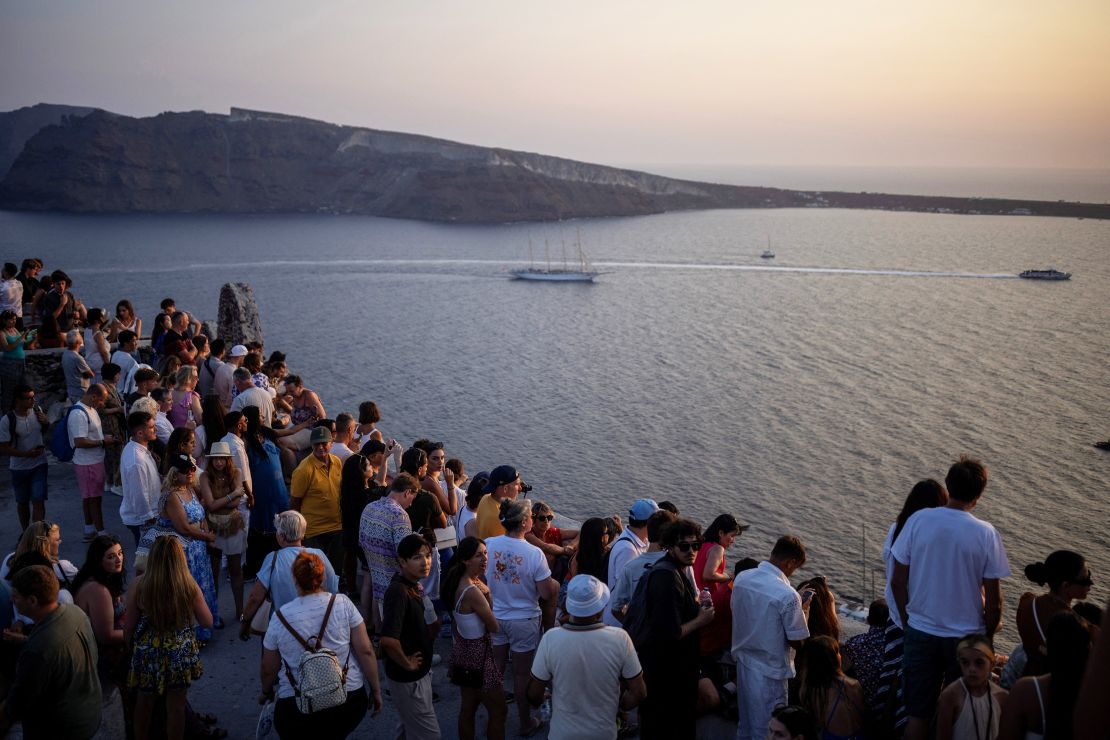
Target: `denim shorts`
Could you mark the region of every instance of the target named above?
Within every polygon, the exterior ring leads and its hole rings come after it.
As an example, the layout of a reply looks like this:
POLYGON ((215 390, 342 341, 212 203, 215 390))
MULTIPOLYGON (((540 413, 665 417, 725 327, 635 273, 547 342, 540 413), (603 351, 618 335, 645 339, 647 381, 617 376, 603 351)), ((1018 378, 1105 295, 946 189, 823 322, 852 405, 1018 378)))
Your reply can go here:
POLYGON ((19 505, 27 505, 32 502, 43 502, 47 500, 47 478, 48 464, 42 464, 30 470, 10 470, 15 501, 19 505))
POLYGON ((905 703, 908 715, 917 718, 929 718, 933 716, 942 687, 959 678, 961 674, 956 657, 956 647, 961 638, 936 636, 913 628, 906 625, 903 644, 903 680, 905 703))

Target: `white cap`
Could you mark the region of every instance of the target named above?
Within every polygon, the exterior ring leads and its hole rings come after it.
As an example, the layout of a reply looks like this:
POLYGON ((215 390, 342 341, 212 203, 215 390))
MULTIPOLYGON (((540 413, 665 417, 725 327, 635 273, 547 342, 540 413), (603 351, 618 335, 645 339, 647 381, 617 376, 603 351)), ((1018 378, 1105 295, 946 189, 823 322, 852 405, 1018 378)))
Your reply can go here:
POLYGON ((581 574, 575 576, 568 585, 566 600, 566 611, 573 616, 581 618, 591 617, 602 612, 610 601, 610 591, 606 585, 592 575, 581 574))
POLYGON ((245 357, 248 353, 247 349, 244 345, 238 344, 232 347, 229 353, 229 357, 245 357))

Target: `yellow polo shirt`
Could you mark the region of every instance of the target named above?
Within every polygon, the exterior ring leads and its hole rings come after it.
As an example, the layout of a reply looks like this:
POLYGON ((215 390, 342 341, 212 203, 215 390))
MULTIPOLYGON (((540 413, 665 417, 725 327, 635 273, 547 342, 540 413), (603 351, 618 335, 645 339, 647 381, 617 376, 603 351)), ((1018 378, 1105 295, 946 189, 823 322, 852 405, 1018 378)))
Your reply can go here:
POLYGON ((476 518, 477 536, 481 539, 507 534, 499 519, 500 502, 494 498, 492 494, 486 494, 481 498, 477 509, 476 518))
POLYGON ((290 498, 301 499, 300 513, 305 517, 307 525, 305 537, 311 537, 321 534, 342 530, 342 522, 340 504, 340 487, 342 468, 342 462, 335 456, 330 454, 330 469, 310 453, 294 470, 291 481, 290 498))

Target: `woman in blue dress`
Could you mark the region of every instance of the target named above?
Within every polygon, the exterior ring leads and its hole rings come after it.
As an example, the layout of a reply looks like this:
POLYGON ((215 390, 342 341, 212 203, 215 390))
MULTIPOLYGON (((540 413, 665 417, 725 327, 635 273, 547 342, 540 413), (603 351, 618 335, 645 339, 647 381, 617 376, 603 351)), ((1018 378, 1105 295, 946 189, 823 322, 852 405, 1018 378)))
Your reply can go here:
MULTIPOLYGON (((215 541, 215 535, 206 529, 206 512, 196 492, 196 464, 189 454, 177 453, 169 456, 169 471, 164 481, 162 496, 160 500, 158 525, 170 527, 185 539, 184 550, 189 572, 200 588, 211 614, 218 615, 217 594, 206 545, 215 541)), ((212 634, 210 629, 197 626, 197 638, 203 642, 209 640, 212 634)), ((223 624, 217 619, 214 625, 219 629, 223 624)))
POLYGON ((249 519, 247 558, 244 571, 251 575, 255 574, 267 554, 278 549, 275 521, 276 515, 289 509, 289 495, 282 468, 281 455, 273 430, 261 424, 258 408, 254 406, 246 406, 242 412, 247 421, 247 430, 244 436, 251 476, 254 502, 249 519))

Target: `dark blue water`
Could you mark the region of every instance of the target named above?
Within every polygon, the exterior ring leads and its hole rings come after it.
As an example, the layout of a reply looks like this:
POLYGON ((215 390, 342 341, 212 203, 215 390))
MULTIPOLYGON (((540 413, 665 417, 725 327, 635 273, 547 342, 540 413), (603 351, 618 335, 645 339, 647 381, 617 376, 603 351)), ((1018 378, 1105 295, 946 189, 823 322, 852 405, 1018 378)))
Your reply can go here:
MULTIPOLYGON (((443 440, 471 471, 511 462, 559 512, 578 518, 625 511, 636 497, 669 499, 703 523, 725 510, 754 525, 733 547, 729 557, 765 556, 777 535, 795 532, 810 545, 810 572, 825 573, 844 595, 882 594, 881 540, 911 485, 922 477, 940 477, 961 452, 980 456, 991 468, 991 481, 978 513, 1000 527, 1015 570, 1063 546, 1088 554, 1095 576, 1094 601, 1107 599, 1110 456, 1090 444, 1110 436, 1106 411, 1110 224, 1096 221, 816 210, 700 212, 550 225, 450 226, 357 217, 64 216, 0 213, 0 243, 8 261, 34 255, 69 271, 85 304, 112 307, 119 297, 131 298, 148 326, 162 297, 174 296, 179 306, 214 319, 219 288, 228 280, 251 283, 260 307, 268 350, 282 349, 333 415, 369 398, 380 402, 385 432, 408 443, 419 435, 443 440), (606 274, 593 285, 550 285, 510 281, 506 270, 528 259, 529 238, 535 254, 571 252, 579 230, 585 250, 606 274), (1019 270, 1050 266, 1076 273, 1067 284, 1014 280, 1019 270), (757 257, 769 240, 778 257, 770 263, 757 257)), ((1031 585, 1018 576, 1005 585, 1011 596, 1031 585)))

